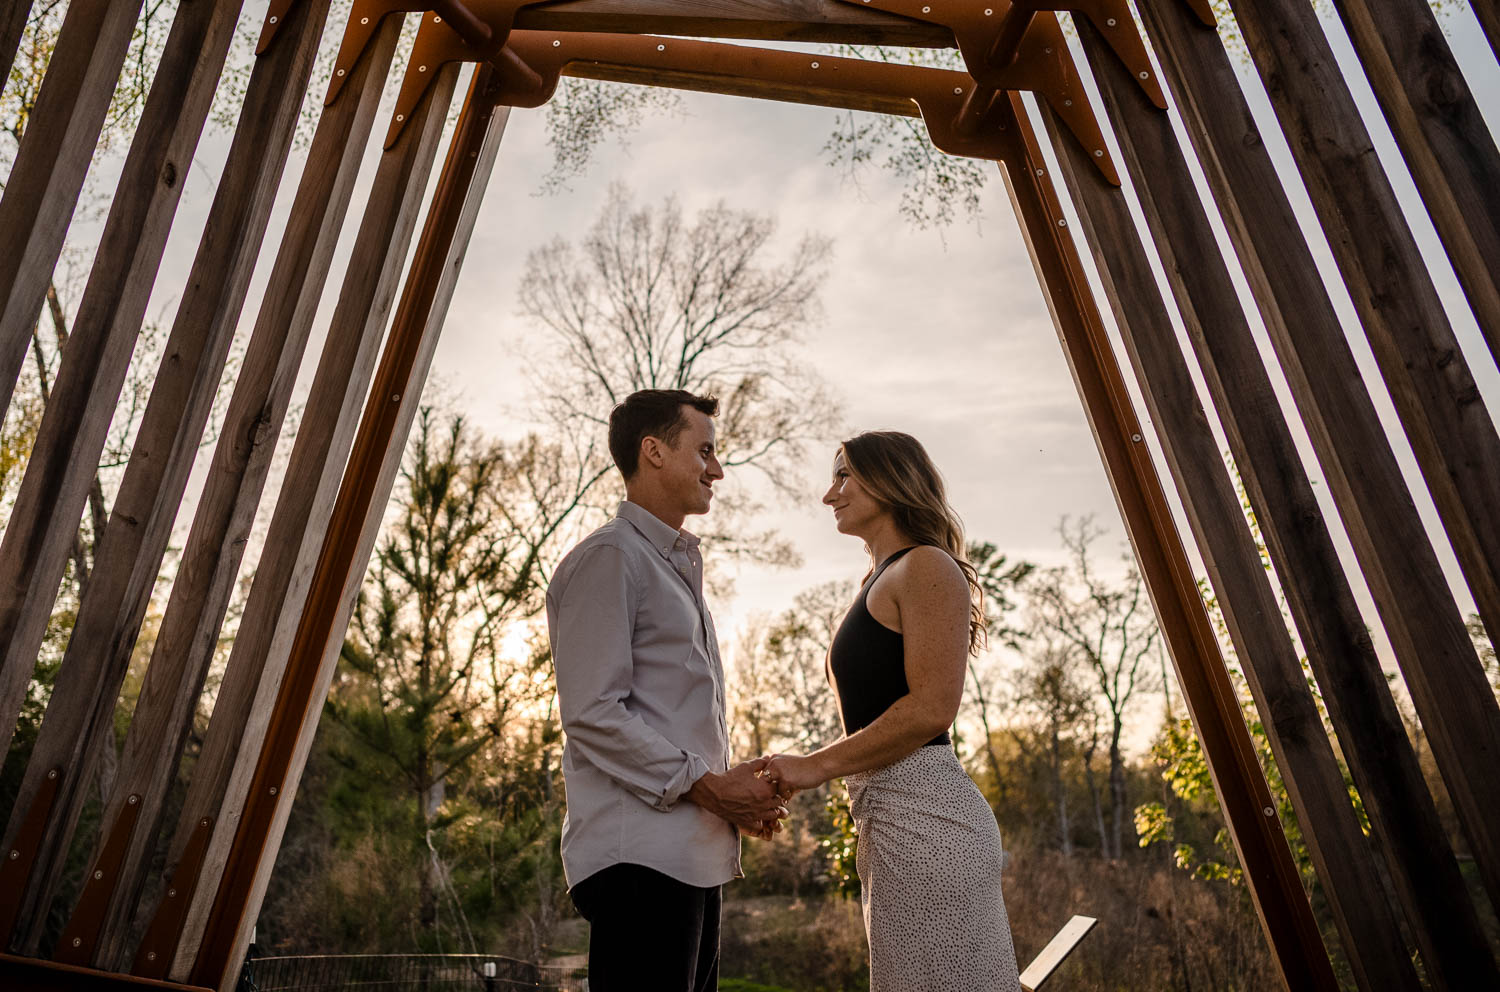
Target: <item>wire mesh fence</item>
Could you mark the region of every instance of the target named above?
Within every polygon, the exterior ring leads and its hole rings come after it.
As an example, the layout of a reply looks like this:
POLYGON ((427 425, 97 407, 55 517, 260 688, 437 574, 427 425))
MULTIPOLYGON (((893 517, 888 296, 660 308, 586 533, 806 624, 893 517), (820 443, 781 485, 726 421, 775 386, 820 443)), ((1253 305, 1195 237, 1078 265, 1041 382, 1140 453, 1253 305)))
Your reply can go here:
POLYGON ((542 990, 546 992, 587 992, 586 970, 548 966, 492 955, 424 954, 394 954, 386 955, 319 955, 252 957, 245 961, 237 992, 333 992, 337 990, 368 990, 372 992, 514 992, 518 990, 542 990))

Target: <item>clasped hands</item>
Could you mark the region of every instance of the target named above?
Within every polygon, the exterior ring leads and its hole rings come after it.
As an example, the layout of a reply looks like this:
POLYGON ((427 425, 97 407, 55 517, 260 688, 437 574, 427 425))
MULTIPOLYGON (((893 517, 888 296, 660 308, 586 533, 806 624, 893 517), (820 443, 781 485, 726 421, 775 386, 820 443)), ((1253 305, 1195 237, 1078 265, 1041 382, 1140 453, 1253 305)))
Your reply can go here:
POLYGON ((779 754, 759 757, 742 763, 721 774, 709 772, 694 783, 686 796, 689 800, 735 825, 743 833, 766 840, 782 829, 781 821, 789 814, 785 803, 797 792, 821 783, 827 777, 819 777, 811 757, 779 754))

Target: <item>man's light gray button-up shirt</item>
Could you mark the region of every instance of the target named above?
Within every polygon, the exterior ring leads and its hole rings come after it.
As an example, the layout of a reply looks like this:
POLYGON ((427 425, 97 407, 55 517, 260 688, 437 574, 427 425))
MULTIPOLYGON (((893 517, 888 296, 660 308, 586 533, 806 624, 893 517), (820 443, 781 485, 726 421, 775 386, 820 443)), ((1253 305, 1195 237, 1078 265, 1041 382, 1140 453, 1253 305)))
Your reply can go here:
POLYGON ((563 559, 548 588, 546 607, 565 740, 563 760, 567 807, 562 836, 563 867, 570 887, 616 862, 645 865, 693 886, 717 886, 740 874, 738 832, 726 821, 680 798, 702 774, 728 770, 728 750, 723 671, 714 628, 702 596, 702 563, 695 535, 675 529, 628 500, 620 504, 617 517, 588 536, 563 559))

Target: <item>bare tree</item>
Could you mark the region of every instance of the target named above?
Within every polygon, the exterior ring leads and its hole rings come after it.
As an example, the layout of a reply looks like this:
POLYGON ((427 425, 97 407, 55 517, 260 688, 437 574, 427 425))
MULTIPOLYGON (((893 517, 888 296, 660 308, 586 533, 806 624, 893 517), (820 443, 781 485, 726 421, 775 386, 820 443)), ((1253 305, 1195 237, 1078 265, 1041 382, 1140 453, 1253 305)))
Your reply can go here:
MULTIPOLYGON (((1024 632, 1011 625, 1010 617, 1018 606, 1012 599, 1035 568, 1034 564, 1024 561, 1013 563, 991 542, 970 542, 967 548, 968 558, 975 568, 984 593, 987 644, 992 648, 998 644, 1017 649, 1024 632)), ((980 722, 986 765, 995 784, 997 807, 1006 803, 1007 783, 996 748, 995 735, 999 730, 996 710, 1004 705, 995 683, 998 674, 994 654, 987 652, 983 657, 968 657, 968 679, 966 684, 968 709, 980 722)))
POLYGON ((1079 738, 1084 736, 1092 703, 1088 688, 1080 679, 1078 652, 1066 641, 1040 644, 1025 666, 1016 672, 1014 690, 1008 703, 1014 718, 1009 731, 1023 755, 1045 774, 1054 815, 1059 850, 1066 857, 1071 856, 1073 848, 1071 820, 1064 767, 1079 748, 1079 738))
POLYGON ((1108 723, 1109 785, 1111 819, 1105 855, 1119 859, 1123 849, 1123 834, 1130 812, 1126 790, 1124 757, 1121 746, 1126 711, 1136 696, 1145 664, 1159 648, 1159 633, 1141 577, 1129 555, 1126 573, 1118 582, 1111 582, 1098 575, 1090 558, 1091 546, 1104 532, 1087 516, 1073 524, 1065 517, 1057 528, 1071 559, 1067 566, 1042 571, 1030 589, 1031 625, 1035 635, 1074 651, 1091 674, 1108 723))
MULTIPOLYGON (((543 406, 566 434, 602 434, 610 409, 632 391, 647 388, 677 388, 718 395, 724 401, 718 431, 721 461, 729 469, 754 467, 774 493, 802 495, 806 487, 799 471, 809 442, 828 440, 839 410, 825 382, 799 355, 800 334, 819 316, 818 294, 830 249, 826 239, 805 235, 780 262, 773 260, 775 223, 771 216, 715 205, 688 222, 675 200, 638 208, 624 189, 616 185, 595 225, 577 245, 559 238, 529 254, 520 292, 521 313, 543 332, 549 344, 534 366, 543 406)), ((759 504, 732 480, 713 518, 718 551, 783 562, 796 560, 789 545, 770 534, 747 534, 742 522, 759 504)))

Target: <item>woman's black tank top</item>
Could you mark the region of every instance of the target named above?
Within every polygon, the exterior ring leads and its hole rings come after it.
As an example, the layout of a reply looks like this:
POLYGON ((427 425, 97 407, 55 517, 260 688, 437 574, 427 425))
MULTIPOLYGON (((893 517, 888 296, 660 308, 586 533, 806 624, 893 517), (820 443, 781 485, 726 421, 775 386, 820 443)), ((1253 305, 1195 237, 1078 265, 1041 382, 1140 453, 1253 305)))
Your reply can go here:
MULTIPOLYGON (((909 691, 904 669, 904 635, 883 625, 870 614, 866 602, 870 589, 885 569, 910 551, 911 547, 895 552, 879 565, 862 587, 859 595, 835 634, 829 654, 829 663, 846 734, 852 734, 870 724, 909 691)), ((946 730, 930 741, 929 745, 948 744, 951 740, 946 730)))

